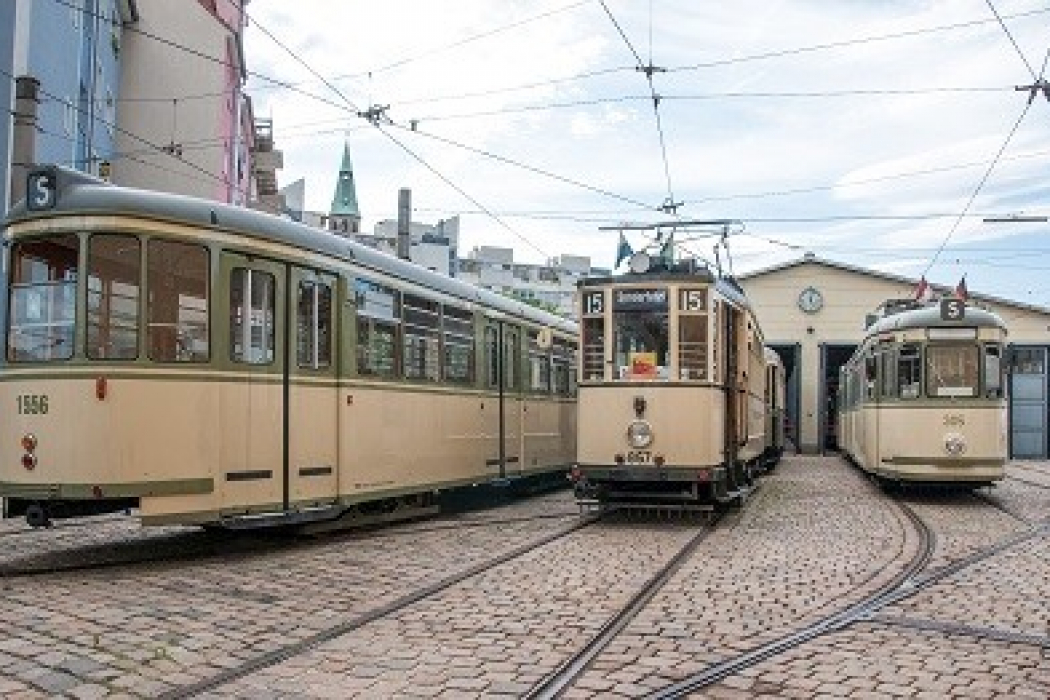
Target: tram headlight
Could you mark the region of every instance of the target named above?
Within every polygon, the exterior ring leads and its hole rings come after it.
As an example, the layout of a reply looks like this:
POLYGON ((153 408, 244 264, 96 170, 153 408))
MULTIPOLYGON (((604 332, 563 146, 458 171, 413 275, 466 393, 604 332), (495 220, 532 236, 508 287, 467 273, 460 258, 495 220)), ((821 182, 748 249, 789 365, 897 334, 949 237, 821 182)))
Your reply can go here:
POLYGON ((945 450, 949 455, 956 456, 962 455, 966 449, 966 441, 963 435, 956 433, 946 434, 944 440, 944 446, 945 450))
POLYGON ((635 449, 643 449, 649 446, 653 440, 653 432, 649 423, 643 420, 638 420, 629 424, 627 431, 627 438, 631 447, 635 449))

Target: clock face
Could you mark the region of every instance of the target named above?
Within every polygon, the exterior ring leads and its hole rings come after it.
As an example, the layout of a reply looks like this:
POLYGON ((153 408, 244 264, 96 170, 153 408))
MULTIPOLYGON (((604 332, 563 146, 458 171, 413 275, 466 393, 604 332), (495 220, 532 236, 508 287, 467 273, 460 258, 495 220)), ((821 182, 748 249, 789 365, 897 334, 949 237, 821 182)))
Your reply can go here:
POLYGON ((823 297, 820 291, 813 287, 806 287, 800 294, 798 298, 798 305, 801 310, 807 313, 815 313, 821 309, 824 302, 823 297))

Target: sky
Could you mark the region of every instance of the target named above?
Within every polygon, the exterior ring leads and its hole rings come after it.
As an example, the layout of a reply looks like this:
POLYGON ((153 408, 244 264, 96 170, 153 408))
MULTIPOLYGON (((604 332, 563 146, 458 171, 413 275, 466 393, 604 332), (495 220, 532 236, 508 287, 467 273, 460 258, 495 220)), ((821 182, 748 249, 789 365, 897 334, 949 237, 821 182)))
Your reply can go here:
MULTIPOLYGON (((808 251, 822 258, 953 286, 965 275, 969 290, 1050 308, 1050 222, 987 222, 987 218, 1050 216, 1050 98, 1016 88, 1039 83, 1050 54, 1050 2, 1031 0, 546 0, 393 0, 358 2, 251 0, 245 50, 255 116, 272 118, 276 147, 285 153, 280 186, 305 177, 307 209, 329 209, 345 143, 350 149, 365 232, 379 220, 396 218, 398 188, 412 188, 413 220, 428 223, 459 215, 462 254, 479 245, 513 247, 516 262, 541 262, 561 254, 588 255, 598 267, 613 266, 621 227, 704 220, 732 220, 721 262, 737 274, 798 258, 808 251)), ((719 226, 679 225, 674 235, 679 253, 712 259, 719 226)), ((635 250, 655 246, 655 232, 630 228, 624 235, 635 250)))

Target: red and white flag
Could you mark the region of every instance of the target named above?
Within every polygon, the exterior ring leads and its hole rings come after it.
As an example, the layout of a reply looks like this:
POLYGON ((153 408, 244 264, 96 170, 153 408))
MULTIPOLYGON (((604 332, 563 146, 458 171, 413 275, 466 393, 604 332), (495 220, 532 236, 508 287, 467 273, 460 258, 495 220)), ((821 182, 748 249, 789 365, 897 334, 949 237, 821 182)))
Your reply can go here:
POLYGON ((918 301, 929 301, 933 296, 933 290, 925 279, 925 276, 922 276, 916 288, 914 299, 918 301))
POLYGON ((955 292, 956 297, 964 301, 968 299, 968 291, 965 278, 965 274, 959 282, 956 287, 955 292))

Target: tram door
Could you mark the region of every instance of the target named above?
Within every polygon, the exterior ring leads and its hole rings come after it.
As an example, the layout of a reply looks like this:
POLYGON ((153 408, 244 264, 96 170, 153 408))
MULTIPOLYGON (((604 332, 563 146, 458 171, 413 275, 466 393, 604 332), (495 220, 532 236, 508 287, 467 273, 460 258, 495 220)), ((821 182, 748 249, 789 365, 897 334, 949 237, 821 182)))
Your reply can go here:
POLYGON ((216 427, 221 435, 222 473, 215 474, 224 509, 236 511, 239 507, 254 507, 267 510, 283 509, 286 498, 285 454, 286 450, 287 314, 288 267, 280 263, 226 252, 222 256, 221 277, 228 290, 224 300, 229 316, 216 325, 216 359, 230 370, 230 378, 222 392, 222 425, 216 427))
POLYGON ((331 274, 295 267, 291 270, 290 309, 291 322, 287 324, 289 356, 287 395, 288 430, 287 498, 290 505, 319 505, 331 502, 337 497, 338 401, 336 357, 338 358, 336 323, 337 278, 331 274))
POLYGON ((486 383, 489 390, 495 393, 495 411, 485 411, 486 434, 492 435, 486 464, 494 478, 507 478, 520 472, 522 429, 521 372, 520 353, 521 333, 519 328, 502 320, 488 318, 485 328, 485 344, 487 359, 486 383))
POLYGON ((741 395, 738 376, 739 348, 738 312, 728 304, 722 303, 720 342, 725 363, 725 414, 724 451, 726 464, 732 466, 736 462, 740 444, 740 433, 742 428, 746 432, 746 424, 741 425, 741 408, 744 399, 741 395))

